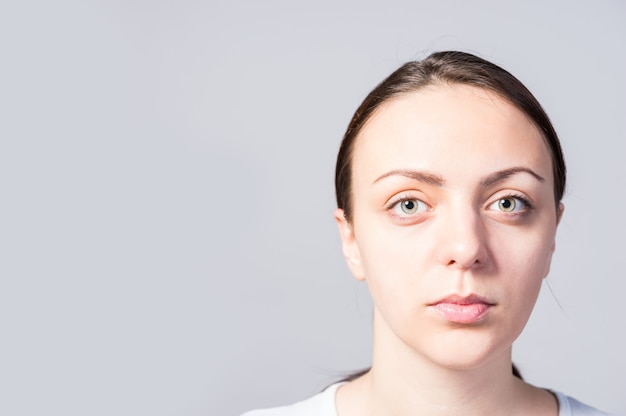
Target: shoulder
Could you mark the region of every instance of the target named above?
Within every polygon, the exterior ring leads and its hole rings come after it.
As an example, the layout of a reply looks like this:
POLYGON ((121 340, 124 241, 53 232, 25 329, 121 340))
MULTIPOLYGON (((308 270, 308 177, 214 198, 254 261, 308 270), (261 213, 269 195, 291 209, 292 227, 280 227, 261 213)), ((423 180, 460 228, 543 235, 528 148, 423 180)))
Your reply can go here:
POLYGON ((337 416, 335 404, 335 395, 337 388, 343 383, 337 383, 332 385, 323 391, 307 399, 291 405, 267 409, 255 410, 245 413, 241 416, 337 416))
POLYGON ((609 416, 609 414, 599 410, 577 400, 562 393, 555 391, 551 392, 556 396, 559 403, 559 416, 609 416))

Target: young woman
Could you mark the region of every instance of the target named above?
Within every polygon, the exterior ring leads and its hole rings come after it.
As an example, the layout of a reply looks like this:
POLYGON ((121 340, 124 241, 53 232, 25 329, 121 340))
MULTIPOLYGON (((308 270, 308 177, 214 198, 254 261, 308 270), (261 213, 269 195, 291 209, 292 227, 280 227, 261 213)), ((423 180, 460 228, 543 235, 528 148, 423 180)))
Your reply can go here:
POLYGON ((438 52, 421 61, 406 63, 375 88, 356 111, 342 142, 336 166, 337 209, 335 213, 346 261, 355 278, 366 282, 374 302, 374 341, 372 368, 293 406, 250 412, 245 416, 494 415, 598 415, 605 414, 562 394, 532 386, 520 379, 511 363, 511 347, 528 320, 554 253, 556 228, 563 213, 562 197, 565 185, 565 166, 558 137, 543 109, 529 91, 506 70, 475 56, 460 52, 438 52))

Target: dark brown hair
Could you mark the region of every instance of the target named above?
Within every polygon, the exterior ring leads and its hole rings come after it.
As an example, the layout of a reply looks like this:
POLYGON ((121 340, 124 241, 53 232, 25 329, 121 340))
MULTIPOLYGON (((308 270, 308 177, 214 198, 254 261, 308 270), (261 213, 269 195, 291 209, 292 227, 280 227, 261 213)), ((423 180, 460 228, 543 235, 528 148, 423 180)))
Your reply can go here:
POLYGON ((414 92, 428 85, 462 84, 481 88, 497 94, 527 115, 542 133, 551 153, 554 181, 554 196, 557 210, 565 189, 566 169, 558 136, 543 108, 529 90, 514 76, 500 67, 483 59, 468 53, 453 51, 436 52, 421 61, 408 62, 395 71, 370 92, 354 114, 341 143, 336 164, 335 182, 337 205, 344 210, 344 217, 351 222, 353 208, 351 204, 352 158, 355 140, 363 127, 380 106, 387 101, 403 94, 414 92))

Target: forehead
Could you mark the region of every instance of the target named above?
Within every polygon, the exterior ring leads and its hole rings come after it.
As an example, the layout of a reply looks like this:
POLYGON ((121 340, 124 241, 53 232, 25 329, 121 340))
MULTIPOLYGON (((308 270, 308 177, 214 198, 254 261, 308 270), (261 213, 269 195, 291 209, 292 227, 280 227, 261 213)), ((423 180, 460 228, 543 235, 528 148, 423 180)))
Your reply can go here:
POLYGON ((355 175, 370 179, 390 169, 427 169, 439 174, 456 174, 462 177, 488 174, 493 171, 521 165, 531 167, 547 178, 551 178, 551 159, 548 147, 540 131, 523 112, 496 94, 479 88, 461 85, 428 86, 415 92, 405 94, 385 102, 367 122, 356 141, 353 156, 353 171, 355 175))

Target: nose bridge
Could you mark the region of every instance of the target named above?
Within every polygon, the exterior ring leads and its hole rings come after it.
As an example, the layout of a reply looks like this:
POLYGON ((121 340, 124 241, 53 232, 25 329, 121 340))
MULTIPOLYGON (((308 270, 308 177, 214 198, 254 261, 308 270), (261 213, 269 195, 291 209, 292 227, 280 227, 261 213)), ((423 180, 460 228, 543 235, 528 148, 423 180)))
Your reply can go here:
POLYGON ((484 220, 475 205, 461 200, 452 203, 443 211, 440 223, 441 228, 440 253, 440 261, 447 266, 461 268, 468 268, 482 265, 487 261, 488 253, 484 220))

